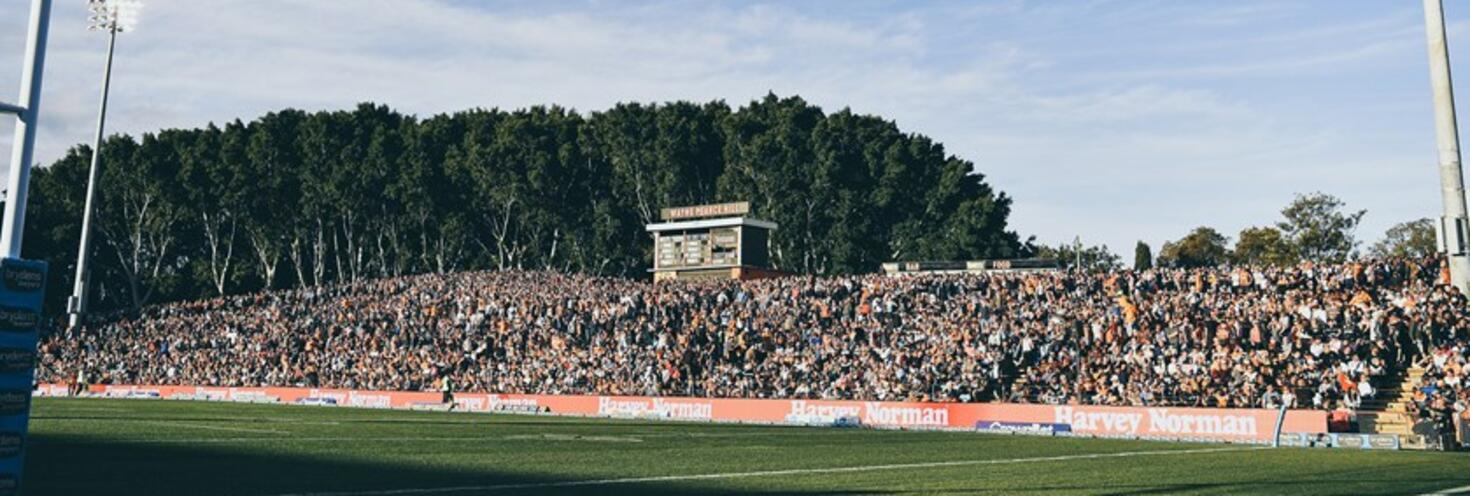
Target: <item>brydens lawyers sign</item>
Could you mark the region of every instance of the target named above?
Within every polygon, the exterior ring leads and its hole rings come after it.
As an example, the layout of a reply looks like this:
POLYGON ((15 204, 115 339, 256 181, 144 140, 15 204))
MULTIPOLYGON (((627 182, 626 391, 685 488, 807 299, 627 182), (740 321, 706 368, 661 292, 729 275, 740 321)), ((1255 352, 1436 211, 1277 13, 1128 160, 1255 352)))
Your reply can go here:
POLYGON ((8 258, 0 260, 0 325, 0 496, 14 494, 20 490, 20 476, 23 463, 36 356, 37 336, 47 268, 45 263, 8 258))

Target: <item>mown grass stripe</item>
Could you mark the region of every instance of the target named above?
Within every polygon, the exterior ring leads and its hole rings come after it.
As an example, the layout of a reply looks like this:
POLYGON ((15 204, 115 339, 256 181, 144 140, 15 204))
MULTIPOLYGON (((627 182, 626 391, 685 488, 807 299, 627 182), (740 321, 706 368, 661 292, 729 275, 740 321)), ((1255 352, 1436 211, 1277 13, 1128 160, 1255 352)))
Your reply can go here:
POLYGON ((663 482, 689 481, 818 474, 828 474, 945 467, 1014 464, 1144 456, 1198 454, 1269 449, 1265 447, 1222 447, 1214 448, 1137 451, 1004 459, 963 460, 821 468, 773 470, 605 479, 449 487, 294 493, 281 494, 276 496, 387 496, 468 492, 479 492, 532 489, 597 486, 663 482))

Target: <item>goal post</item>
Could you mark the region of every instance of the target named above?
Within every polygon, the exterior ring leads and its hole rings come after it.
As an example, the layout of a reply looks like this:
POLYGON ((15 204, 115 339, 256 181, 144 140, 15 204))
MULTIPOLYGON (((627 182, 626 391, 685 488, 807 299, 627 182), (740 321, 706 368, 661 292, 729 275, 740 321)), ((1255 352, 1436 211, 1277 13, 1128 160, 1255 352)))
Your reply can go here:
POLYGON ((1278 412, 1272 435, 1272 447, 1280 447, 1280 440, 1285 420, 1288 410, 1288 406, 1286 401, 1280 401, 1281 404, 1278 409, 1278 412))
POLYGON ((37 346, 46 278, 46 262, 20 260, 29 183, 39 122, 42 79, 52 0, 32 0, 19 100, 13 103, 0 102, 0 114, 13 116, 15 131, 6 188, 3 225, 0 229, 0 445, 5 448, 0 460, 0 495, 18 494, 21 490, 21 480, 37 354, 37 346))

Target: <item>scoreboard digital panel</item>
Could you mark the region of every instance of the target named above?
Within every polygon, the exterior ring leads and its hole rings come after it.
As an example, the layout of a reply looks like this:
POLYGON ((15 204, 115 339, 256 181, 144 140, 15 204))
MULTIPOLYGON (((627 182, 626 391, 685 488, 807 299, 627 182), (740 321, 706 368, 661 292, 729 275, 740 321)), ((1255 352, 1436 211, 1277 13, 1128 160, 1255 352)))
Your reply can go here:
POLYGON ((740 230, 734 227, 722 227, 700 232, 662 233, 657 237, 656 256, 658 257, 657 266, 663 268, 692 268, 712 266, 731 266, 740 264, 740 230))

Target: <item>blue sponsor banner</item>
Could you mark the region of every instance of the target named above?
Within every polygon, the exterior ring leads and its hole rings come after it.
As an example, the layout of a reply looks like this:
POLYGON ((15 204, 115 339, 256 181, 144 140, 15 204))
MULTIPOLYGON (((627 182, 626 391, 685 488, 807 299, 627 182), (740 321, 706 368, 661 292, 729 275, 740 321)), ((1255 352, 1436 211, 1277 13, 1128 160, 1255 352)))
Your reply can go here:
POLYGON ((1401 449, 1400 436, 1394 435, 1339 433, 1329 434, 1330 446, 1338 448, 1359 449, 1381 449, 1396 450, 1401 449))
POLYGON ((43 262, 6 258, 0 261, 0 496, 16 495, 19 491, 37 352, 38 333, 45 287, 47 265, 43 262))
POLYGON ((1072 432, 1071 424, 1024 422, 1016 422, 1000 421, 980 420, 975 422, 975 429, 983 431, 1014 432, 1018 433, 1045 434, 1072 432))

